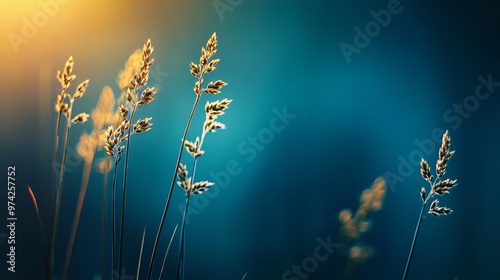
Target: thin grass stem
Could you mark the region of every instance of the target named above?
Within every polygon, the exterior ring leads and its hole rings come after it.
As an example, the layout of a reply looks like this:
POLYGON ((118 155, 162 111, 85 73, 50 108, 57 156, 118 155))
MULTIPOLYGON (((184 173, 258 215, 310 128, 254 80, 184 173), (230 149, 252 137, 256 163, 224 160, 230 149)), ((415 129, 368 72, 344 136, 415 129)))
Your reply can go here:
POLYGON ((160 271, 159 278, 157 279, 161 280, 163 274, 166 261, 167 257, 169 253, 170 249, 172 243, 178 227, 178 223, 175 227, 170 239, 162 264, 161 270, 160 271))
POLYGON ((85 200, 88 187, 89 180, 96 147, 95 145, 93 148, 91 159, 89 163, 85 164, 79 196, 78 198, 76 210, 69 242, 66 255, 66 262, 63 275, 65 280, 68 274, 70 265, 72 260, 73 253, 75 245, 82 212, 85 200))
POLYGON ((106 204, 107 196, 107 181, 109 169, 107 169, 104 173, 103 183, 102 204, 102 219, 101 240, 102 241, 101 248, 101 272, 102 278, 106 279, 105 274, 105 268, 106 262, 105 264, 106 252, 106 226, 107 202, 106 204))
MULTIPOLYGON (((53 157, 53 163, 55 163, 57 159, 57 155, 59 147, 59 136, 60 124, 62 112, 59 112, 57 118, 56 124, 55 139, 53 157)), ((50 173, 52 173, 51 182, 52 180, 51 189, 51 202, 53 203, 56 197, 57 189, 56 173, 55 171, 50 173)))
MULTIPOLYGON (((118 267, 118 271, 122 270, 121 269, 123 254, 123 246, 124 224, 125 220, 126 198, 127 176, 128 169, 130 140, 133 124, 133 120, 135 113, 137 109, 137 105, 135 105, 131 113, 131 114, 126 142, 126 151, 124 167, 124 178, 122 194, 122 205, 121 218, 120 231, 119 252, 118 267)), ((121 280, 121 275, 120 273, 117 280, 121 280)))
POLYGON ((184 259, 185 239, 185 232, 186 220, 188 209, 190 196, 187 192, 186 199, 186 203, 185 210, 183 216, 181 230, 180 237, 181 235, 180 244, 179 259, 177 277, 178 280, 182 280, 184 277, 183 271, 184 263, 184 259))
POLYGON ((53 275, 54 267, 54 259, 55 243, 57 236, 57 227, 59 218, 59 214, 61 198, 63 182, 66 160, 68 142, 70 134, 71 120, 71 114, 73 99, 71 99, 70 102, 68 114, 67 121, 65 136, 63 153, 62 160, 62 165, 60 170, 58 186, 57 191, 53 225, 50 255, 49 276, 52 280, 54 277, 54 273, 53 275))
POLYGON ((426 204, 427 201, 425 201, 422 205, 421 211, 419 217, 412 242, 412 243, 408 257, 402 280, 406 280, 408 275, 410 265, 413 255, 414 250, 418 235, 426 204))
POLYGON ((112 250, 111 259, 111 264, 112 270, 114 270, 115 258, 116 254, 115 250, 116 240, 116 216, 115 212, 116 188, 117 175, 118 159, 115 159, 115 164, 113 177, 112 190, 112 204, 111 209, 112 207, 112 214, 111 212, 112 218, 112 237, 111 248, 112 246, 111 252, 112 250))
POLYGON ((142 257, 144 245, 145 235, 146 231, 146 227, 145 226, 143 233, 141 246, 139 258, 138 263, 136 277, 137 280, 139 279, 140 271, 140 269, 142 257))

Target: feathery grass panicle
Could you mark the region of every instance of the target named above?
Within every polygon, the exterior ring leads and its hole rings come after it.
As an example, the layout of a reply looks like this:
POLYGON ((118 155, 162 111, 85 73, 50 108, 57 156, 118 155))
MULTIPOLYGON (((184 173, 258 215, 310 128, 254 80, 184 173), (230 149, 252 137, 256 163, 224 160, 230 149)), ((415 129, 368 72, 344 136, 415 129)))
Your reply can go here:
POLYGON ((119 74, 116 81, 118 85, 121 90, 126 91, 130 83, 130 81, 136 72, 139 72, 140 64, 142 59, 143 53, 142 49, 136 49, 129 57, 125 64, 124 68, 119 74))
MULTIPOLYGON (((185 228, 185 221, 189 204, 189 195, 198 195, 207 191, 214 183, 207 181, 201 181, 193 183, 198 159, 205 153, 202 149, 205 137, 209 132, 213 133, 220 129, 224 129, 227 127, 222 123, 217 121, 217 117, 222 116, 232 101, 233 100, 225 99, 212 102, 207 102, 205 106, 205 121, 203 125, 201 137, 196 138, 195 142, 184 140, 184 146, 186 150, 194 159, 193 168, 193 176, 188 178, 187 177, 188 172, 185 165, 179 163, 178 172, 178 185, 184 189, 186 193, 186 202, 181 231, 181 240, 178 273, 178 279, 181 280, 184 276, 184 270, 185 228)), ((221 86, 225 85, 224 81, 220 83, 218 82, 221 86)), ((208 93, 205 88, 201 91, 208 93)), ((207 50, 210 47, 207 42, 207 50)), ((212 91, 211 93, 216 93, 212 91)))
POLYGON ((179 181, 177 183, 180 187, 184 189, 186 193, 186 201, 185 210, 182 223, 181 232, 181 241, 179 258, 178 277, 179 280, 183 279, 184 273, 184 269, 185 227, 185 221, 189 204, 189 199, 190 195, 199 195, 207 191, 214 183, 207 181, 201 181, 193 183, 198 160, 205 152, 201 149, 208 132, 214 133, 219 129, 225 129, 225 125, 217 121, 217 118, 222 115, 232 101, 233 100, 224 99, 211 102, 207 102, 205 106, 205 121, 203 125, 201 137, 197 137, 195 141, 191 142, 187 140, 184 141, 184 146, 186 150, 194 159, 193 168, 193 176, 188 178, 188 171, 186 165, 179 163, 177 173, 179 181))
MULTIPOLYGON (((189 62, 189 68, 190 74, 196 78, 193 90, 196 96, 186 125, 184 131, 179 149, 174 171, 172 177, 162 215, 154 242, 153 249, 149 266, 147 279, 151 279, 157 250, 165 220, 169 208, 173 190, 176 182, 178 168, 180 166, 184 148, 187 143, 188 152, 195 152, 196 159, 204 153, 201 149, 202 139, 194 143, 190 142, 186 142, 186 138, 189 131, 192 120, 198 104, 203 94, 219 94, 222 88, 228 84, 220 79, 214 82, 209 82, 205 88, 203 85, 205 74, 215 71, 220 59, 212 59, 217 51, 218 40, 215 32, 208 40, 205 46, 201 48, 201 54, 199 59, 199 63, 189 62)), ((196 190, 201 191, 208 187, 209 184, 199 184, 195 187, 200 187, 196 190)), ((191 181, 189 185, 185 185, 186 189, 191 190, 191 181)), ((214 131, 218 127, 213 127, 214 131)), ((183 236, 181 232, 181 238, 183 236)))
POLYGON ((445 175, 446 171, 447 164, 449 160, 453 155, 456 151, 450 151, 451 142, 451 138, 449 136, 448 131, 446 131, 443 136, 442 139, 442 144, 439 150, 439 156, 436 164, 437 176, 439 178, 443 177, 445 175))
POLYGON ((62 191, 66 162, 66 158, 71 125, 74 123, 82 123, 86 121, 89 115, 84 113, 78 114, 74 119, 72 116, 73 105, 76 100, 82 98, 85 93, 89 83, 88 79, 80 83, 73 94, 66 93, 71 83, 76 77, 73 73, 74 61, 72 55, 66 62, 63 71, 57 71, 56 77, 61 86, 61 90, 57 97, 55 105, 55 109, 58 114, 58 117, 56 127, 56 142, 54 154, 54 159, 56 158, 59 138, 59 132, 61 116, 66 118, 65 138, 63 147, 63 151, 56 190, 56 197, 52 235, 50 255, 49 278, 54 279, 54 257, 55 242, 56 240, 62 191))
POLYGON ((375 249, 371 246, 367 245, 363 246, 359 245, 355 245, 350 248, 349 253, 349 258, 353 261, 357 263, 361 263, 366 261, 371 258, 374 254, 375 249))
MULTIPOLYGON (((97 150, 104 148, 107 156, 104 160, 99 160, 98 168, 104 175, 102 209, 102 236, 101 261, 102 277, 105 277, 106 204, 107 174, 114 168, 112 191, 112 219, 111 266, 113 271, 122 271, 122 264, 125 217, 130 143, 132 135, 144 133, 152 129, 152 117, 133 119, 139 109, 155 100, 157 89, 148 86, 150 69, 154 62, 152 55, 154 50, 151 40, 147 40, 142 49, 136 51, 129 57, 124 69, 119 75, 117 81, 122 93, 117 102, 110 87, 104 88, 95 109, 90 114, 84 113, 73 115, 73 106, 75 101, 83 97, 89 84, 89 80, 85 80, 76 86, 74 93, 68 93, 71 84, 77 77, 73 74, 74 62, 73 57, 68 58, 62 71, 58 71, 56 76, 61 86, 61 90, 57 96, 54 108, 58 115, 55 136, 54 161, 56 161, 59 142, 60 123, 63 115, 66 119, 66 127, 61 169, 57 181, 53 178, 56 202, 50 257, 46 257, 47 263, 48 279, 54 279, 54 251, 61 200, 65 165, 71 126, 77 123, 84 123, 91 120, 94 128, 91 133, 82 133, 77 148, 78 155, 84 159, 84 166, 81 185, 68 244, 62 278, 67 279, 71 268, 71 262, 92 168, 97 150), (118 251, 114 252, 116 227, 115 203, 117 175, 117 166, 124 154, 124 163, 120 231, 118 251), (118 255, 118 266, 114 265, 114 257, 118 255), (114 110, 116 102, 119 108, 114 110)), ((210 81, 204 85, 205 74, 215 71, 220 60, 212 57, 217 53, 218 40, 214 32, 202 49, 198 64, 189 63, 190 72, 196 79, 193 89, 196 96, 183 135, 167 199, 156 237, 149 267, 147 279, 151 278, 155 255, 174 186, 178 178, 178 184, 186 191, 186 207, 181 228, 180 255, 178 270, 179 279, 183 278, 184 272, 185 230, 190 195, 200 195, 208 190, 214 183, 207 181, 194 181, 198 159, 205 153, 202 148, 206 135, 227 128, 219 119, 232 101, 226 98, 212 102, 207 102, 205 106, 205 118, 201 134, 192 143, 186 139, 195 111, 203 94, 214 95, 220 94, 222 89, 228 84, 221 80, 210 81), (190 178, 187 166, 181 163, 184 147, 194 159, 190 178)), ((139 278, 144 247, 146 230, 144 228, 136 277, 139 278)), ((165 264, 172 242, 177 230, 177 225, 172 234, 161 268, 160 279, 163 272, 165 264)), ((40 223, 38 204, 32 190, 28 187, 29 194, 32 198, 40 223)), ((118 273, 118 280, 122 278, 122 273, 118 273)), ((369 204, 375 209, 377 206, 369 204)))
POLYGON ((100 96, 96 107, 91 113, 91 119, 93 123, 93 127, 100 133, 99 138, 98 147, 102 148, 104 144, 103 138, 106 126, 115 124, 119 121, 120 117, 118 113, 119 112, 115 112, 115 103, 116 105, 115 97, 113 91, 109 86, 105 86, 102 91, 100 96))
MULTIPOLYGON (((140 95, 139 90, 147 85, 149 77, 149 70, 155 61, 151 56, 154 50, 150 38, 144 45, 142 51, 142 55, 138 65, 138 68, 130 79, 129 84, 126 90, 126 98, 130 109, 120 105, 120 112, 122 116, 124 125, 122 128, 120 141, 125 141, 125 147, 124 172, 123 178, 122 199, 121 218, 119 244, 118 251, 118 271, 120 271, 123 257, 123 241, 125 218, 128 171, 130 140, 133 133, 143 133, 149 131, 152 125, 151 118, 139 119, 136 124, 132 125, 136 111, 143 106, 152 102, 156 91, 154 87, 145 88, 140 95), (126 131, 126 135, 122 133, 126 131)), ((108 155, 118 142, 112 145, 106 143, 108 155)), ((122 153, 124 148, 116 148, 121 150, 122 153)), ((120 275, 117 280, 120 280, 120 275)))
POLYGON ((420 168, 421 175, 423 178, 425 180, 429 182, 433 181, 433 177, 431 174, 431 170, 429 164, 422 158, 420 163, 421 169, 420 168))
POLYGON ((114 168, 112 184, 111 199, 111 211, 112 223, 111 260, 111 264, 112 270, 115 270, 115 263, 116 251, 115 247, 116 243, 116 217, 115 210, 116 190, 117 176, 118 164, 121 159, 121 155, 125 147, 124 145, 119 145, 128 124, 124 119, 120 125, 116 128, 115 130, 111 124, 105 132, 104 144, 104 148, 107 154, 114 159, 114 168))
MULTIPOLYGON (((429 200, 433 198, 436 195, 442 196, 440 195, 448 194, 451 189, 457 185, 457 179, 442 179, 446 172, 447 164, 449 160, 456 151, 450 151, 451 141, 448 131, 443 134, 441 147, 440 147, 436 164, 436 179, 432 176, 429 164, 422 158, 420 164, 421 168, 420 171, 422 178, 430 184, 430 192, 426 191, 425 187, 420 188, 420 196, 422 200, 422 206, 415 230, 413 239, 403 276, 403 280, 407 278, 412 258, 420 227, 426 206, 429 200)), ((438 205, 439 201, 436 199, 431 202, 428 212, 426 213, 436 216, 448 215, 454 211, 450 208, 438 205)))

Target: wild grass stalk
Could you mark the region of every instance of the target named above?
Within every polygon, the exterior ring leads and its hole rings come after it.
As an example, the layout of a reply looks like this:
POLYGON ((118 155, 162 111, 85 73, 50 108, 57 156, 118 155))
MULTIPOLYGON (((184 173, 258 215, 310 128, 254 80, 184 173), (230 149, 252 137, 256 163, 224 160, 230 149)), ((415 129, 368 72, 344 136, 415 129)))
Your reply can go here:
POLYGON ((182 221, 180 246, 179 259, 179 265, 177 270, 178 280, 184 279, 185 251, 186 219, 189 207, 189 199, 191 195, 196 195, 201 194, 208 190, 208 188, 214 185, 214 183, 206 181, 195 182, 196 168, 198 163, 198 159, 205 153, 202 149, 205 138, 208 132, 214 132, 220 129, 224 129, 227 127, 222 123, 217 121, 217 118, 222 115, 232 101, 233 100, 225 99, 212 102, 207 102, 205 106, 205 121, 203 124, 201 138, 197 136, 195 142, 184 141, 184 146, 188 152, 193 158, 192 176, 188 178, 188 171, 185 165, 180 164, 177 173, 179 181, 178 180, 178 185, 186 191, 186 204, 182 221))
MULTIPOLYGON (((138 72, 135 72, 129 83, 127 90, 127 94, 128 108, 122 105, 120 107, 120 111, 123 120, 116 130, 111 125, 106 133, 105 148, 108 154, 113 156, 117 153, 121 154, 125 149, 124 169, 122 195, 120 231, 118 253, 118 271, 121 270, 123 255, 123 247, 127 188, 128 171, 130 144, 130 140, 133 134, 148 132, 151 128, 151 118, 139 119, 132 127, 136 111, 144 105, 151 103, 154 99, 156 92, 155 87, 149 87, 143 90, 139 96, 139 90, 147 84, 149 76, 149 70, 155 60, 150 57, 154 50, 149 39, 144 46, 138 72), (124 145, 118 145, 124 142, 124 145)), ((121 279, 120 273, 117 280, 121 279)), ((114 180, 114 186, 117 180, 114 180)))
POLYGON ((208 190, 208 188, 214 185, 214 183, 207 181, 202 181, 194 183, 198 160, 205 152, 202 148, 207 133, 211 132, 213 133, 220 129, 225 129, 225 125, 222 123, 217 121, 218 117, 224 114, 224 112, 232 101, 227 99, 213 102, 206 102, 205 109, 206 117, 203 126, 201 137, 197 137, 193 143, 185 139, 184 146, 189 154, 193 157, 192 176, 188 177, 189 173, 185 165, 179 163, 178 172, 178 185, 186 191, 186 201, 184 213, 182 221, 181 232, 178 272, 178 279, 181 280, 184 278, 185 257, 185 242, 186 220, 189 207, 190 195, 198 195, 208 190))
POLYGON ((81 98, 84 94, 90 80, 86 80, 78 85, 74 94, 69 94, 65 91, 69 88, 71 82, 77 77, 72 73, 74 62, 71 56, 66 63, 63 71, 57 71, 57 78, 61 85, 61 93, 58 95, 55 107, 56 112, 61 113, 66 117, 66 124, 64 145, 62 159, 62 163, 60 170, 57 191, 53 225, 51 247, 49 271, 49 277, 54 278, 54 253, 57 234, 57 229, 59 217, 60 206, 62 191, 68 144, 68 141, 70 134, 71 123, 83 123, 87 121, 89 115, 85 113, 80 113, 72 119, 72 113, 73 105, 75 100, 81 98), (69 103, 65 103, 67 98, 69 103))
POLYGON ((169 207, 173 191, 177 176, 177 171, 183 154, 184 144, 193 118, 198 105, 203 93, 212 94, 216 94, 220 93, 221 88, 228 84, 220 80, 214 82, 210 82, 204 89, 202 86, 204 79, 204 75, 213 71, 216 70, 216 65, 219 63, 220 59, 214 59, 209 61, 217 51, 217 40, 216 33, 214 33, 207 42, 205 47, 202 47, 199 63, 200 64, 190 63, 190 71, 191 75, 197 78, 193 90, 196 95, 187 123, 184 130, 180 146, 178 152, 177 158, 167 197, 155 239, 151 258, 149 266, 147 279, 150 280, 161 235, 164 224, 169 207))
MULTIPOLYGON (((118 165, 121 160, 121 156, 125 147, 126 146, 120 144, 129 125, 128 120, 124 117, 121 123, 116 129, 112 126, 109 126, 106 132, 105 141, 105 149, 107 154, 113 158, 114 162, 114 168, 112 184, 111 210, 112 222, 112 231, 111 238, 112 236, 111 248, 111 264, 112 270, 115 270, 115 258, 117 257, 116 252, 116 212, 115 214, 116 206, 116 195, 117 177, 118 165)), ((126 110, 124 107, 120 107, 122 116, 124 116, 126 110)), ((118 268, 116 271, 120 271, 118 268)))
MULTIPOLYGON (((174 171, 172 182, 170 186, 163 212, 160 220, 160 224, 154 242, 152 254, 148 270, 148 280, 150 280, 152 275, 152 271, 153 267, 159 242, 164 224, 166 216, 170 203, 173 190, 173 187, 175 183, 175 179, 177 175, 176 171, 174 171)), ((195 100, 186 126, 182 137, 181 144, 177 157, 176 164, 179 164, 182 156, 183 150, 183 143, 186 138, 187 134, 189 130, 192 119, 193 119, 194 113, 201 97, 200 95, 197 95, 195 100)))
MULTIPOLYGON (((446 179, 442 179, 446 172, 447 163, 456 151, 450 151, 451 139, 449 136, 448 131, 443 134, 441 146, 439 150, 438 159, 436 163, 436 180, 431 173, 431 169, 428 163, 422 158, 420 164, 421 168, 420 170, 422 178, 430 184, 430 190, 428 194, 423 186, 420 191, 420 195, 422 200, 422 205, 413 238, 402 280, 406 280, 408 275, 410 266, 423 217, 428 201, 436 195, 442 196, 440 195, 448 194, 451 189, 457 185, 457 180, 446 179)), ((448 215, 454 211, 452 209, 438 205, 438 199, 436 199, 431 203, 427 213, 436 216, 448 215)))

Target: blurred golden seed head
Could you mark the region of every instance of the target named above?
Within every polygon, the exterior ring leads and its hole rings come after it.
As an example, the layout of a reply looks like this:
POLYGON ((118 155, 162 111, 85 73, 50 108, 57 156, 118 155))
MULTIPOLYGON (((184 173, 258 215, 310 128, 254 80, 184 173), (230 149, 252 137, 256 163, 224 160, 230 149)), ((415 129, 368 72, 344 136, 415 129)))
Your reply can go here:
POLYGON ((369 211, 368 204, 364 204, 363 206, 362 204, 362 208, 361 206, 356 213, 356 217, 359 218, 363 218, 367 215, 369 211))
POLYGON ((119 74, 117 79, 117 83, 120 88, 122 91, 127 89, 129 85, 131 80, 134 76, 135 73, 139 71, 140 67, 140 64, 142 60, 143 52, 141 49, 137 49, 131 54, 125 64, 124 68, 119 74))
POLYGON ((381 209, 382 207, 382 202, 380 201, 374 201, 371 206, 372 210, 373 211, 377 211, 381 209))
POLYGON ((344 224, 348 222, 352 217, 352 212, 348 209, 343 209, 339 214, 339 221, 344 224))
POLYGON ((364 203, 371 200, 373 197, 373 193, 372 195, 371 189, 365 189, 362 193, 360 198, 360 202, 363 203, 364 203))
POLYGON ((104 175, 108 174, 111 169, 112 165, 112 162, 110 157, 106 157, 100 160, 99 159, 98 166, 98 171, 101 173, 106 174, 104 175))
POLYGON ((109 86, 105 86, 102 91, 100 96, 96 107, 91 113, 93 124, 95 130, 101 130, 106 125, 114 124, 113 123, 114 108, 115 102, 115 98, 112 90, 109 86))
POLYGON ((374 249, 370 246, 352 246, 349 252, 349 255, 351 259, 357 262, 363 262, 367 260, 372 257, 374 253, 374 249))
POLYGON ((85 113, 81 113, 77 115, 70 121, 73 123, 84 123, 88 120, 89 116, 90 115, 85 113))
POLYGON ((80 137, 79 142, 77 145, 77 151, 78 155, 84 159, 86 165, 91 163, 94 156, 96 145, 96 139, 93 135, 89 135, 85 133, 83 133, 80 137))

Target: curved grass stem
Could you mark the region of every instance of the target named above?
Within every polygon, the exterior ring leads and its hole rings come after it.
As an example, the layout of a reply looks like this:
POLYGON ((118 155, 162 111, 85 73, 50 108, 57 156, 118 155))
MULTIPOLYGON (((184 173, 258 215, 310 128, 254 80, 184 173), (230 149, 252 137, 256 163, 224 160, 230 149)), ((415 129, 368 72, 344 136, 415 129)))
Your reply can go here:
POLYGON ((97 147, 94 145, 91 156, 90 162, 86 163, 84 168, 81 185, 80 192, 78 198, 76 210, 69 242, 66 255, 66 263, 64 268, 63 279, 65 279, 68 274, 70 266, 76 241, 82 213, 88 187, 95 151, 97 147))
POLYGON ((190 115, 183 134, 173 174, 169 191, 160 222, 160 224, 154 241, 153 250, 148 270, 148 274, 147 279, 150 280, 152 275, 152 271, 155 259, 160 238, 170 203, 172 194, 176 180, 177 170, 181 160, 184 148, 184 143, 186 139, 194 114, 201 97, 201 93, 196 95, 196 98, 193 104, 190 115))
POLYGON ((44 254, 44 258, 45 262, 47 276, 48 276, 49 270, 49 263, 47 251, 45 235, 44 234, 42 223, 40 216, 39 210, 36 198, 30 186, 28 186, 28 191, 32 199, 35 209, 39 226, 41 233, 42 242, 44 254))

